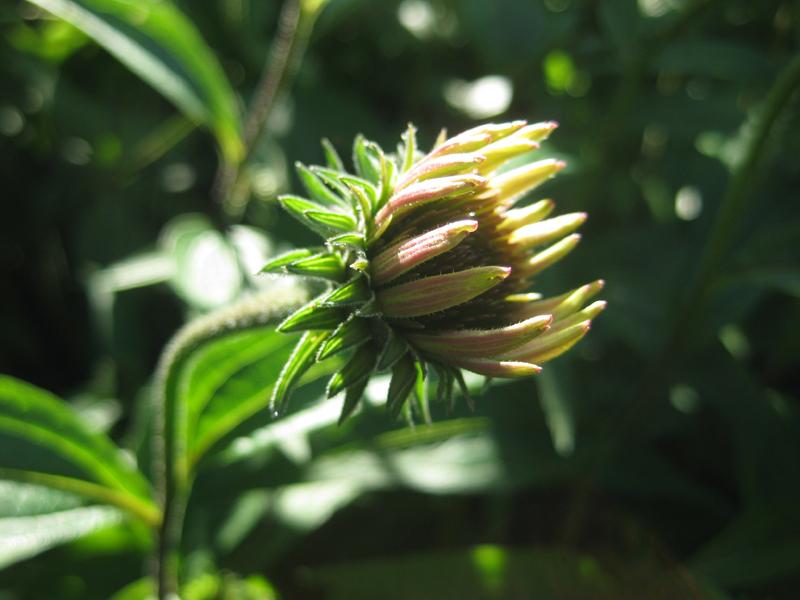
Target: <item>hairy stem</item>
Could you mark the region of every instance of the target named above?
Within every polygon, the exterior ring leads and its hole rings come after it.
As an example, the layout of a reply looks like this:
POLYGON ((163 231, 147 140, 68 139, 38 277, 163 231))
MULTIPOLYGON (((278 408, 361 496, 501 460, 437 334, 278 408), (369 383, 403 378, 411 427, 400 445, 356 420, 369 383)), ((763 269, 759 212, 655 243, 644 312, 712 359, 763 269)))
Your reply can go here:
POLYGON ((191 490, 193 472, 189 465, 188 450, 186 408, 181 396, 183 368, 195 352, 207 343, 236 331, 265 326, 306 300, 306 290, 296 289, 263 292, 189 323, 178 332, 163 352, 156 375, 155 412, 156 425, 154 439, 154 466, 158 499, 162 509, 162 517, 152 566, 157 584, 158 597, 162 600, 179 591, 179 547, 184 514, 191 490))

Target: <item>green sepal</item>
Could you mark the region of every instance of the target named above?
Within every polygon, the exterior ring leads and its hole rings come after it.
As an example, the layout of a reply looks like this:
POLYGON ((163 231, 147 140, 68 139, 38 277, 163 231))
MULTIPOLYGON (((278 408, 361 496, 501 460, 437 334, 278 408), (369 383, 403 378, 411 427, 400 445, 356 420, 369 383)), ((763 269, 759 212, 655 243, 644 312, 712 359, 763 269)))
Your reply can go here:
POLYGON ((353 148, 353 161, 355 169, 359 176, 377 185, 380 180, 380 151, 377 145, 366 140, 363 135, 360 134, 355 137, 353 148))
POLYGON ((347 232, 330 238, 326 241, 330 246, 346 248, 352 248, 363 252, 365 249, 365 240, 363 234, 356 232, 347 232))
POLYGON ((319 249, 307 248, 303 248, 286 252, 271 260, 261 268, 260 273, 278 273, 285 272, 285 267, 293 262, 307 258, 320 251, 319 249))
POLYGON ((340 179, 356 197, 360 205, 364 205, 369 206, 369 212, 364 214, 371 216, 378 199, 378 189, 370 182, 362 178, 346 174, 341 176, 340 179))
POLYGON ((310 168, 324 183, 333 189, 342 197, 348 200, 352 206, 353 200, 352 195, 347 185, 342 182, 341 178, 345 173, 332 169, 318 166, 314 166, 310 168))
POLYGON ((378 371, 383 371, 390 368, 408 352, 409 348, 405 340, 392 332, 389 336, 382 349, 376 367, 378 371))
POLYGON ((313 210, 309 210, 304 213, 305 218, 312 224, 312 229, 322 231, 326 237, 331 235, 354 230, 357 228, 357 223, 352 216, 337 212, 313 210))
POLYGON ((297 310, 284 319, 277 327, 278 331, 286 333, 296 331, 329 329, 333 329, 347 317, 347 312, 340 309, 321 306, 319 299, 316 299, 297 310))
MULTIPOLYGON (((330 228, 318 223, 307 216, 308 212, 315 213, 326 213, 324 207, 307 199, 292 195, 284 195, 277 198, 281 205, 290 215, 309 228, 323 237, 327 237, 332 234, 330 228)), ((337 233, 340 231, 335 231, 332 233, 337 233)))
POLYGON ((459 368, 453 368, 452 371, 456 382, 470 410, 474 410, 475 408, 474 402, 464 379, 463 374, 459 368))
POLYGON ((364 276, 359 275, 350 281, 336 288, 322 298, 320 303, 324 306, 334 307, 341 306, 350 306, 364 303, 372 298, 372 293, 364 276))
POLYGON ((351 316, 349 319, 341 323, 331 334, 326 341, 324 345, 320 347, 317 357, 317 361, 321 361, 343 350, 356 346, 369 340, 373 335, 364 319, 351 316))
POLYGON ((332 397, 343 390, 360 382, 367 377, 373 372, 376 360, 376 354, 372 345, 369 344, 359 347, 347 363, 343 366, 341 370, 333 375, 329 381, 326 392, 328 397, 332 397))
POLYGON ((333 145, 327 138, 323 138, 321 143, 328 167, 340 171, 344 171, 344 165, 338 153, 333 145))
POLYGON ((358 316, 365 317, 378 317, 382 316, 382 312, 380 306, 377 302, 373 297, 357 308, 355 312, 358 316))
POLYGON ((340 255, 336 253, 331 253, 323 252, 299 259, 286 265, 285 270, 295 274, 326 279, 338 282, 343 280, 346 274, 346 267, 340 255))
POLYGON ((312 199, 328 206, 349 207, 349 202, 336 194, 328 187, 324 183, 317 175, 306 166, 298 161, 295 165, 299 178, 310 195, 312 199))
POLYGON ((447 367, 434 363, 433 366, 438 378, 436 393, 436 401, 440 403, 447 403, 448 411, 452 412, 454 408, 453 398, 454 400, 453 387, 455 382, 455 378, 451 370, 447 367))
POLYGON ((416 128, 410 123, 409 123, 406 131, 401 136, 403 143, 402 152, 398 152, 398 156, 402 158, 402 162, 400 172, 403 173, 409 170, 416 161, 417 144, 416 135, 416 128))
POLYGON ((430 425, 432 422, 429 399, 428 388, 426 384, 426 377, 427 369, 424 361, 418 359, 414 361, 417 374, 414 387, 414 395, 416 402, 411 406, 421 417, 423 422, 430 425))
POLYGON ((392 376, 387 397, 387 407, 393 419, 397 417, 406 400, 417 382, 418 372, 416 362, 407 354, 392 367, 392 376))
POLYGON ((279 415, 283 413, 293 390, 299 382, 301 377, 314 362, 317 351, 330 332, 318 332, 308 331, 301 337, 279 375, 273 388, 270 400, 270 412, 274 415, 279 415))
POLYGON ((381 154, 381 175, 379 188, 375 208, 376 211, 383 207, 391 196, 393 190, 397 167, 394 161, 387 159, 385 155, 381 154))
POLYGON ((362 398, 365 389, 369 381, 368 377, 365 378, 347 388, 341 412, 338 420, 338 424, 341 425, 345 420, 351 416, 358 406, 362 398))

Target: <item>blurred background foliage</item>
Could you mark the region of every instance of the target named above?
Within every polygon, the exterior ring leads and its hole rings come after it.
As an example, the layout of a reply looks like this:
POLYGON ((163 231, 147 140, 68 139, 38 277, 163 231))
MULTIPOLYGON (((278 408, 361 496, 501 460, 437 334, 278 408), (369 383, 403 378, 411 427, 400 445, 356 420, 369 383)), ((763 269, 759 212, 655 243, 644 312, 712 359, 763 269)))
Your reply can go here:
MULTIPOLYGON (((3 183, 0 230, 0 370, 65 397, 92 429, 108 433, 147 469, 148 388, 161 348, 182 323, 257 288, 291 284, 253 276, 266 256, 312 238, 276 208, 275 194, 299 187, 291 164, 323 161, 319 140, 326 136, 345 154, 357 131, 391 150, 409 120, 429 146, 442 126, 453 133, 488 119, 558 120, 562 125, 540 153, 568 160, 568 169, 543 190, 565 211, 589 211, 582 248, 540 282, 543 292, 560 291, 603 276, 609 308, 577 350, 547 366, 540 378, 492 386, 471 410, 437 411, 436 425, 405 431, 374 403, 344 427, 335 427, 338 405, 316 402, 322 389, 311 385, 299 396, 295 413, 275 423, 263 411, 223 437, 205 457, 188 512, 184 543, 187 598, 311 598, 794 598, 800 579, 800 215, 800 95, 779 88, 800 49, 800 4, 789 0, 471 0, 331 0, 320 14, 290 91, 280 97, 236 188, 221 204, 211 193, 220 157, 237 154, 233 116, 251 94, 277 28, 280 3, 230 0, 175 3, 207 42, 238 97, 227 101, 186 31, 168 30, 157 55, 193 84, 177 91, 141 57, 122 50, 119 62, 84 33, 25 2, 0 2, 0 179, 3 183), (213 119, 193 111, 198 97, 217 107, 213 119)), ((141 577, 149 543, 139 530, 105 514, 92 514, 103 526, 97 532, 0 571, 0 598, 108 598, 143 598, 150 588, 141 577)), ((75 500, 0 487, 0 528, 18 551, 35 534, 20 518, 78 506, 75 500)), ((265 358, 224 383, 221 399, 251 393, 265 358)), ((63 533, 63 540, 78 538, 90 529, 63 533)), ((0 444, 8 457, 17 447, 0 444)))

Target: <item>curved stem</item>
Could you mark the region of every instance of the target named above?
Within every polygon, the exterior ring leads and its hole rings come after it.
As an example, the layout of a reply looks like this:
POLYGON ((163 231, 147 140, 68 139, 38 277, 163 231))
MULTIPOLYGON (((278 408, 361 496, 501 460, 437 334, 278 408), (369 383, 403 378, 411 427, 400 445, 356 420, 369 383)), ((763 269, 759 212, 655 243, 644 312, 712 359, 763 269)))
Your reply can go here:
POLYGON ((186 411, 181 401, 182 376, 183 368, 196 351, 207 343, 236 331, 265 326, 290 309, 300 305, 308 298, 304 289, 269 291, 245 299, 235 304, 189 323, 176 334, 163 353, 158 367, 155 384, 156 394, 155 401, 154 471, 156 475, 157 496, 163 511, 153 562, 153 568, 160 600, 178 592, 179 548, 185 510, 191 490, 193 474, 189 464, 186 411))

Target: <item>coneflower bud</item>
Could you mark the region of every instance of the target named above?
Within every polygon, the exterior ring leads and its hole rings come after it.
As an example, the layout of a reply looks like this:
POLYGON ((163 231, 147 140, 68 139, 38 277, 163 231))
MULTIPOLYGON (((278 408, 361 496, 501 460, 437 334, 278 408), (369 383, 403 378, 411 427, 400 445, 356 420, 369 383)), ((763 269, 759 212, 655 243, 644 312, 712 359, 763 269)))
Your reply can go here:
POLYGON ((558 125, 553 122, 531 124, 516 122, 482 125, 445 140, 443 134, 431 152, 420 158, 413 129, 410 125, 395 156, 386 155, 377 145, 358 136, 354 145, 355 176, 346 172, 331 145, 324 141, 327 167, 298 167, 298 173, 310 197, 284 196, 279 199, 284 209, 325 239, 319 248, 292 251, 271 261, 262 271, 298 274, 327 281, 328 290, 287 317, 278 327, 282 332, 304 331, 273 390, 272 409, 281 412, 301 376, 312 365, 343 351, 351 355, 328 383, 328 395, 345 392, 342 420, 354 411, 372 373, 391 370, 388 407, 396 413, 433 367, 438 377, 438 397, 451 401, 455 382, 465 394, 461 368, 490 377, 522 377, 540 372, 540 364, 567 351, 587 333, 592 320, 606 307, 603 301, 585 304, 604 287, 601 279, 556 297, 544 298, 530 290, 532 278, 568 254, 581 238, 575 231, 586 219, 585 212, 549 217, 555 203, 544 199, 515 209, 513 205, 563 168, 565 163, 550 158, 504 170, 505 163, 533 151, 558 125))

